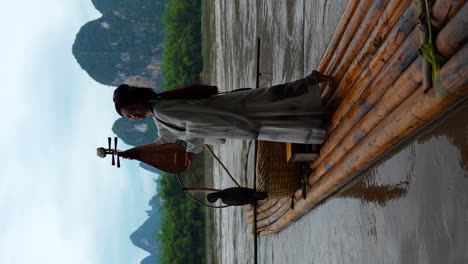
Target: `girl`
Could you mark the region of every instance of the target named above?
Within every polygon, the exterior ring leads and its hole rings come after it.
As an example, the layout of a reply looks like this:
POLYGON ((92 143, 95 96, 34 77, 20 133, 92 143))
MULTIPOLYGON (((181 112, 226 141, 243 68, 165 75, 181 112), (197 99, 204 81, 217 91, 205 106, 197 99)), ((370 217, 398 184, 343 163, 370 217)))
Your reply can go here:
POLYGON ((188 144, 187 151, 193 153, 202 152, 204 144, 222 144, 227 139, 259 140, 311 144, 321 144, 324 139, 324 124, 322 118, 323 112, 318 84, 322 82, 333 82, 332 78, 314 71, 309 76, 293 82, 265 88, 247 89, 226 93, 219 94, 216 86, 193 86, 158 94, 149 89, 134 87, 125 84, 121 85, 115 90, 113 99, 115 104, 116 111, 121 115, 134 120, 140 120, 148 116, 152 116, 157 126, 160 137, 155 144, 172 143, 179 139, 185 140, 188 144))

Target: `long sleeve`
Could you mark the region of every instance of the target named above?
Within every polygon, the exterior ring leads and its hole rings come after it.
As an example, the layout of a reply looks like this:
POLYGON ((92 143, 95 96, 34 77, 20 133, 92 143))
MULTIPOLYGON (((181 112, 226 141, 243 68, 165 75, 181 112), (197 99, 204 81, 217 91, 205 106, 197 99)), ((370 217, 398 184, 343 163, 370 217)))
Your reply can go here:
POLYGON ((153 120, 155 123, 158 131, 159 137, 158 139, 153 142, 157 144, 175 143, 178 138, 178 136, 172 133, 167 129, 164 127, 153 117, 153 120))
POLYGON ((187 144, 187 148, 186 151, 191 153, 198 154, 203 151, 205 142, 205 139, 203 138, 197 138, 189 137, 187 136, 186 140, 187 144))
MULTIPOLYGON (((159 137, 154 143, 156 144, 175 143, 178 138, 180 137, 176 135, 171 132, 166 128, 159 123, 156 118, 153 118, 154 121, 157 127, 159 135, 159 137)), ((192 153, 197 154, 203 151, 204 145, 204 139, 202 138, 196 137, 192 137, 188 135, 187 134, 183 140, 187 141, 187 146, 186 151, 192 153)))

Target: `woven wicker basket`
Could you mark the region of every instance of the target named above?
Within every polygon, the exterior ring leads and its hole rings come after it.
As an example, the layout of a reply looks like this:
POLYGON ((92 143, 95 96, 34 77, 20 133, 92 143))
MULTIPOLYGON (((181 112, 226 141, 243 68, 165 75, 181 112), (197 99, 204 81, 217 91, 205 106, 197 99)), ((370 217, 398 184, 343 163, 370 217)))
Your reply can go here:
POLYGON ((288 163, 286 159, 286 148, 284 143, 260 141, 258 143, 257 169, 258 181, 258 190, 267 192, 269 194, 269 198, 278 198, 289 197, 297 190, 301 188, 302 164, 295 162, 288 163))

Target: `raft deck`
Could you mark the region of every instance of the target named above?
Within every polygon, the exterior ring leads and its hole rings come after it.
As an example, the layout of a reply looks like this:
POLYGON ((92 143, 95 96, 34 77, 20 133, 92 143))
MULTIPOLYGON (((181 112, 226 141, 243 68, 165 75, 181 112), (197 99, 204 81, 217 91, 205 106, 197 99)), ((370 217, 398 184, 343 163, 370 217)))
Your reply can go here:
MULTIPOLYGON (((333 87, 321 86, 322 100, 325 107, 326 127, 326 140, 321 149, 319 158, 310 164, 311 173, 308 177, 309 186, 306 199, 302 199, 302 192, 299 188, 294 194, 295 200, 294 209, 291 209, 291 197, 271 199, 260 203, 257 210, 257 219, 258 235, 262 236, 279 232, 380 159, 404 141, 422 129, 453 106, 467 97, 468 91, 468 30, 468 6, 465 0, 436 0, 430 9, 435 48, 445 59, 436 80, 426 88, 429 73, 422 69, 428 66, 418 52, 424 41, 418 22, 418 9, 414 4, 418 1, 402 0, 359 0, 350 0, 342 14, 338 24, 317 70, 334 78, 335 83, 333 87)), ((248 222, 253 223, 253 208, 247 207, 248 222)))

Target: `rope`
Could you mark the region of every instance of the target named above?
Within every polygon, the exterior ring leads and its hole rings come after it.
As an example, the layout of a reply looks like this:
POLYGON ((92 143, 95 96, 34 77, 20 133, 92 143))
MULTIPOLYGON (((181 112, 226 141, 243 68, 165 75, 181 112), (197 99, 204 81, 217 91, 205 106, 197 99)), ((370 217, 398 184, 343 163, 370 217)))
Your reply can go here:
POLYGON ((219 206, 215 206, 207 204, 206 204, 202 202, 195 197, 188 191, 187 190, 184 186, 180 178, 179 174, 176 174, 177 180, 178 178, 179 183, 181 186, 183 191, 193 200, 200 205, 207 207, 218 209, 219 208, 224 208, 230 206, 228 205, 219 206))
POLYGON ((239 187, 241 187, 241 186, 234 178, 226 167, 223 163, 217 156, 213 151, 208 145, 205 145, 205 146, 210 152, 213 156, 220 164, 224 169, 234 183, 239 187))

